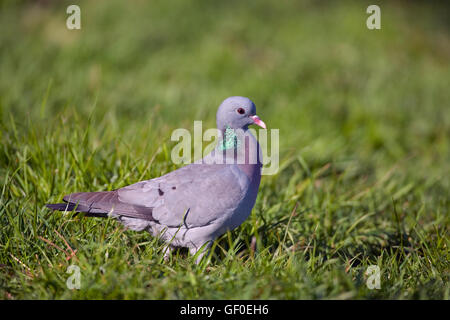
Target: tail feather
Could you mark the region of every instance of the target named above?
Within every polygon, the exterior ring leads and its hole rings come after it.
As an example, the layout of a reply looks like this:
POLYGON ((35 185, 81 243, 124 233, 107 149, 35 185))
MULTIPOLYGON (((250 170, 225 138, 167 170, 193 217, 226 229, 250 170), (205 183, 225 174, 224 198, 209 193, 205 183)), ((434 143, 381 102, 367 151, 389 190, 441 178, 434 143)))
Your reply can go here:
POLYGON ((54 210, 63 211, 72 211, 76 208, 76 204, 72 203, 58 203, 54 204, 46 204, 45 206, 50 209, 54 210))
POLYGON ((56 211, 64 211, 71 212, 73 211, 86 213, 85 216, 88 217, 107 217, 107 213, 94 213, 90 212, 90 208, 89 208, 85 206, 74 203, 57 203, 55 204, 46 204, 45 206, 50 209, 56 211))
POLYGON ((119 199, 117 190, 112 191, 94 192, 83 192, 66 195, 63 199, 66 203, 46 204, 46 207, 53 210, 64 211, 70 211, 83 212, 87 213, 86 216, 103 217, 107 217, 109 213, 114 213, 114 215, 124 216, 134 218, 150 221, 156 221, 152 215, 153 208, 145 207, 121 202, 119 199))

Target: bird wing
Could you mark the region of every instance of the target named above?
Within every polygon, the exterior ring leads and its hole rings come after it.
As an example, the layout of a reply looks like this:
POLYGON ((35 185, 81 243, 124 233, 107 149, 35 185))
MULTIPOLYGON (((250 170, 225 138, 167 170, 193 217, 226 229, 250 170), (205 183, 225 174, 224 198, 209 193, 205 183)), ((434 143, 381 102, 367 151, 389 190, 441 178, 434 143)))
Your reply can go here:
POLYGON ((155 179, 139 182, 118 190, 118 194, 120 202, 147 208, 152 208, 151 213, 152 219, 163 225, 171 227, 177 227, 183 224, 188 228, 208 225, 223 215, 236 209, 244 197, 249 184, 248 179, 235 165, 205 164, 191 164, 155 179))

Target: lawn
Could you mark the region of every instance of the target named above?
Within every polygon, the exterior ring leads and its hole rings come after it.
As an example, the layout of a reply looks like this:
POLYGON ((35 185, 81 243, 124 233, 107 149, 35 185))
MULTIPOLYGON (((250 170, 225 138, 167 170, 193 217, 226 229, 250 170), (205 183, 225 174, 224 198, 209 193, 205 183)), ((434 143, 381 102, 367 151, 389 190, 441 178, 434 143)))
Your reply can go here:
POLYGON ((381 0, 381 30, 366 29, 368 1, 222 1, 95 1, 0 1, 0 299, 396 299, 449 299, 450 117, 450 30, 444 4, 381 0), (70 192, 112 190, 145 179, 157 177, 178 168, 170 160, 172 130, 180 127, 192 130, 194 120, 203 120, 204 128, 215 126, 215 111, 222 100, 231 95, 248 96, 256 103, 258 114, 270 128, 280 129, 280 168, 275 175, 263 176, 257 202, 249 219, 239 228, 217 239, 212 259, 196 265, 193 257, 182 250, 165 262, 162 243, 146 234, 127 230, 113 220, 77 216, 71 213, 52 213, 43 205, 59 201, 70 192), (81 7, 81 30, 66 29, 66 6, 75 2, 81 7), (71 290, 66 285, 70 264, 81 268, 81 288, 71 290), (380 268, 380 289, 369 289, 365 272, 371 264, 380 268))

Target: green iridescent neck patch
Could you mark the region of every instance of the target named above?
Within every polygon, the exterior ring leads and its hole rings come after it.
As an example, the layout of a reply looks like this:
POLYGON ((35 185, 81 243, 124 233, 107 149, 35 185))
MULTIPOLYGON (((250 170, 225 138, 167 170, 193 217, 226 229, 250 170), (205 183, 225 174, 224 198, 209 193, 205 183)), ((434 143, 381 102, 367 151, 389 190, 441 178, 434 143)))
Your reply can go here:
POLYGON ((220 150, 224 150, 231 149, 231 148, 235 149, 240 146, 241 142, 238 138, 238 137, 234 129, 231 129, 228 125, 224 133, 224 137, 221 143, 219 144, 218 149, 220 150))

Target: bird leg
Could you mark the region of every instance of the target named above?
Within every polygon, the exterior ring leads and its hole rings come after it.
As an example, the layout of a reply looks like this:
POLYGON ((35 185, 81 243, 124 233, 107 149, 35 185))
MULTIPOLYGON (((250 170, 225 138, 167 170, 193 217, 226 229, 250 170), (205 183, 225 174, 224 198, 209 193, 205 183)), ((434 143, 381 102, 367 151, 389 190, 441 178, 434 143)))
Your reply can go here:
POLYGON ((174 248, 169 245, 168 245, 165 251, 164 256, 164 261, 166 261, 166 262, 170 260, 171 253, 173 252, 174 248))
POLYGON ((211 250, 212 242, 210 241, 204 245, 199 248, 197 247, 193 247, 189 248, 189 250, 190 254, 194 256, 198 252, 199 252, 197 256, 196 263, 197 264, 199 264, 204 256, 208 256, 211 250))

